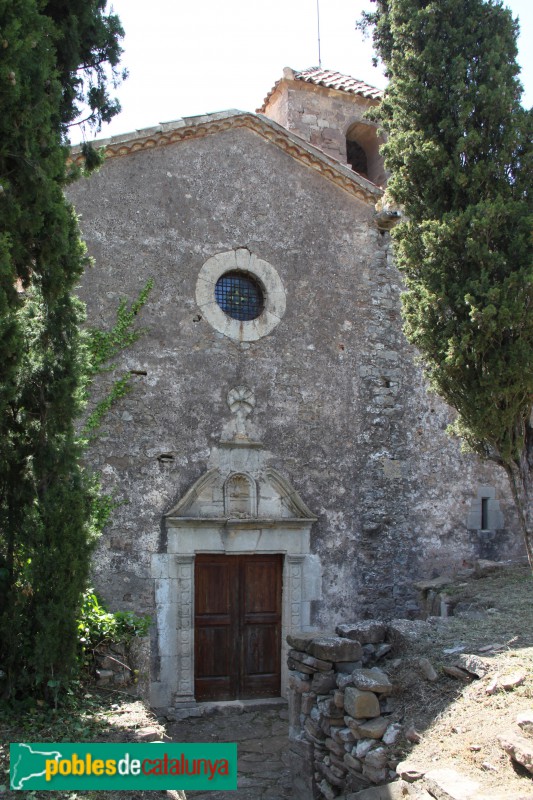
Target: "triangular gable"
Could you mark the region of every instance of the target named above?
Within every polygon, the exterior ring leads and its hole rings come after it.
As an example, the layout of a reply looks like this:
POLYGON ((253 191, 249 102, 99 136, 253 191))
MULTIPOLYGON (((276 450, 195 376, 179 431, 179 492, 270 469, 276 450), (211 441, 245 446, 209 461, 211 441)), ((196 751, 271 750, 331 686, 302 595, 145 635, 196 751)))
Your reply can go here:
POLYGON ((280 502, 287 510, 291 516, 316 520, 317 518, 312 513, 292 485, 276 470, 269 467, 266 471, 266 478, 272 488, 279 498, 280 502))
POLYGON ((210 501, 217 486, 220 482, 220 472, 218 468, 212 468, 202 475, 176 504, 165 516, 170 517, 222 516, 221 512, 223 507, 217 509, 219 513, 214 513, 215 509, 212 509, 213 513, 210 514, 200 513, 203 505, 210 507, 211 505, 210 501))
MULTIPOLYGON (((105 150, 106 158, 122 157, 134 153, 220 133, 235 128, 245 128, 260 136, 285 152, 298 162, 316 171, 328 180, 364 202, 374 206, 383 193, 380 188, 348 167, 302 139, 267 117, 262 115, 232 110, 213 114, 181 119, 138 131, 97 141, 93 144, 105 150)), ((84 160, 80 147, 74 147, 71 154, 72 162, 81 164, 84 160)))

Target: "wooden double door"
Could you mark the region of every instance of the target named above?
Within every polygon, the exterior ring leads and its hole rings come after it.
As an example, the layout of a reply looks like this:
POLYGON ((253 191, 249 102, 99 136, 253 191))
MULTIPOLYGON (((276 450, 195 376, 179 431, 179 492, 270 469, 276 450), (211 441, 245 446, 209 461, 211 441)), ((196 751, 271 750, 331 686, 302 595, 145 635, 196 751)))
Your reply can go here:
POLYGON ((281 614, 283 557, 279 555, 220 555, 200 554, 195 557, 195 696, 198 701, 280 696, 281 671, 281 614))

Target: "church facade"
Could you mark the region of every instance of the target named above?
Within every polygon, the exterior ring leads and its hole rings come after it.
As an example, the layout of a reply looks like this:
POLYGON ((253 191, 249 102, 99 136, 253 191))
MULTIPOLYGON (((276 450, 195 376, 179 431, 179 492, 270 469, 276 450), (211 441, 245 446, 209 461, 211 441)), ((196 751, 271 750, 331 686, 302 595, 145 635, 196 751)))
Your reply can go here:
POLYGON ((401 279, 392 261, 388 217, 377 212, 385 180, 376 127, 365 118, 366 109, 379 101, 379 91, 351 78, 320 69, 285 71, 257 114, 233 111, 179 120, 102 142, 108 157, 99 173, 69 188, 94 265, 85 275, 79 293, 87 304, 89 325, 111 325, 120 298, 134 300, 150 277, 155 284, 142 314, 143 336, 120 357, 120 368, 133 374, 133 390, 110 412, 90 459, 119 504, 99 546, 94 565, 94 584, 112 608, 151 614, 150 701, 156 707, 176 707, 204 700, 278 696, 286 686, 285 635, 298 630, 329 629, 348 619, 417 615, 415 580, 459 569, 477 557, 511 558, 523 555, 517 524, 504 473, 466 453, 445 433, 452 412, 427 392, 414 353, 402 335, 400 313, 401 279))

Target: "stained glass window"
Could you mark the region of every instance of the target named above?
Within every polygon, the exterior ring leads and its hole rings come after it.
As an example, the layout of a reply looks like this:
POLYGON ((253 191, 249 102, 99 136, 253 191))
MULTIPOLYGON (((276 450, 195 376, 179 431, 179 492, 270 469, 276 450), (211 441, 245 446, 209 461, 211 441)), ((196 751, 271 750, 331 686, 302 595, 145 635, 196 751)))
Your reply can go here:
POLYGON ((222 310, 231 318, 242 321, 247 321, 255 319, 262 313, 264 306, 263 292, 258 282, 251 276, 242 272, 227 272, 218 279, 215 288, 215 299, 222 310))

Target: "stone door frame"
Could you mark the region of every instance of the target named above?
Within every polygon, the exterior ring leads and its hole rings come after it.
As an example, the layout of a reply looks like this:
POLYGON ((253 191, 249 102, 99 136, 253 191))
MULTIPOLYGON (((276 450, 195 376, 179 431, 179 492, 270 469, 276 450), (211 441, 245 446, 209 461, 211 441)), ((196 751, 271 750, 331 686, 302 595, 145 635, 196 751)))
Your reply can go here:
POLYGON ((312 520, 306 519, 260 520, 216 520, 167 517, 168 545, 166 554, 155 554, 152 558, 152 573, 155 584, 158 674, 151 684, 151 704, 157 708, 195 705, 194 687, 194 561, 196 553, 245 554, 280 554, 284 556, 282 594, 281 694, 286 696, 288 672, 286 635, 310 628, 310 600, 314 599, 315 577, 313 569, 307 570, 306 563, 310 554, 310 531, 312 520))

